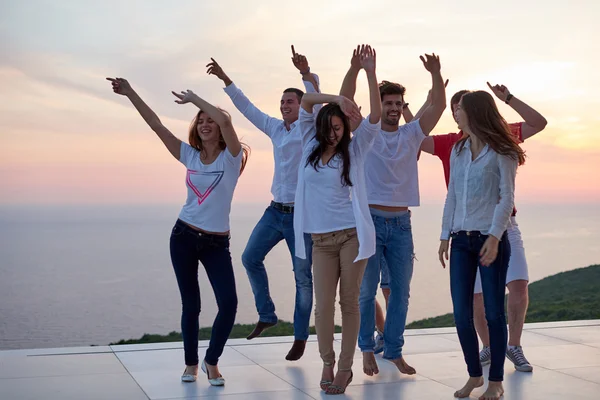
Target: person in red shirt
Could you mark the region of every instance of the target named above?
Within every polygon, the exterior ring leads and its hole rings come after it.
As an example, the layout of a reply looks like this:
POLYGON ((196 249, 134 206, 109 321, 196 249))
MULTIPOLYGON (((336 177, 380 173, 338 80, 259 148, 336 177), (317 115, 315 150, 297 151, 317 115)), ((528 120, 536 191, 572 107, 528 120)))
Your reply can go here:
MULTIPOLYGON (((508 313, 509 337, 507 352, 507 358, 512 361, 517 371, 531 372, 533 368, 524 356, 520 342, 528 304, 528 271, 521 234, 515 218, 517 209, 514 209, 507 232, 511 248, 511 256, 508 269, 506 284, 509 292, 507 309, 508 313)), ((521 143, 544 129, 547 123, 546 119, 538 112, 511 94, 509 90, 503 85, 490 85, 488 81, 488 86, 497 98, 510 106, 523 118, 524 122, 509 124, 512 133, 517 141, 521 143)), ((454 144, 462 138, 465 133, 461 132, 429 136, 422 143, 421 150, 425 152, 439 157, 443 166, 446 184, 448 187, 450 172, 450 155, 454 144)), ((483 345, 479 356, 483 366, 489 364, 491 359, 488 328, 486 323, 480 277, 478 272, 475 286, 474 305, 474 318, 475 326, 483 345)), ((455 118, 455 109, 461 98, 468 91, 463 90, 456 93, 451 100, 451 109, 455 118)))

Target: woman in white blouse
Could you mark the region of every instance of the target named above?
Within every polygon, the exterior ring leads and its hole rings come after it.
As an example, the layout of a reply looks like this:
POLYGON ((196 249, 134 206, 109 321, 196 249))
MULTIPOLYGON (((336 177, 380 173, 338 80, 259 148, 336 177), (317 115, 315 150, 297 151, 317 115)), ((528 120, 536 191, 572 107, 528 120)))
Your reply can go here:
POLYGON ((439 257, 443 267, 448 257, 449 238, 453 238, 450 259, 450 280, 455 322, 470 378, 464 387, 454 394, 459 398, 468 397, 473 389, 483 385, 482 368, 479 358, 478 340, 473 322, 473 292, 478 267, 482 281, 486 317, 490 331, 491 363, 489 374, 489 386, 480 399, 499 399, 503 393, 503 368, 507 342, 507 333, 504 303, 506 273, 510 256, 510 246, 507 239, 506 231, 513 208, 515 180, 517 166, 523 164, 525 159, 524 153, 513 138, 508 125, 499 112, 491 95, 483 91, 465 93, 454 112, 458 127, 466 134, 452 149, 449 187, 444 209, 439 257))
MULTIPOLYGON (((380 128, 381 104, 375 71, 376 63, 375 50, 366 45, 361 52, 361 65, 366 71, 370 94, 370 116, 362 122, 358 107, 350 100, 342 96, 307 93, 302 98, 299 120, 303 146, 303 157, 299 172, 295 203, 294 227, 296 240, 302 240, 304 233, 311 233, 313 241, 313 271, 316 306, 315 311, 315 321, 320 355, 324 363, 320 387, 328 394, 342 394, 352 379, 352 367, 360 321, 358 298, 362 279, 368 258, 375 253, 375 232, 368 208, 364 171, 364 158, 380 128), (342 348, 338 365, 338 372, 334 375, 335 353, 334 348, 334 320, 335 300, 338 282, 340 286, 340 303, 342 314, 342 348), (315 119, 312 107, 323 103, 329 103, 321 108, 315 119), (359 125, 351 139, 352 126, 359 125)), ((303 244, 296 244, 296 256, 306 258, 303 244)))

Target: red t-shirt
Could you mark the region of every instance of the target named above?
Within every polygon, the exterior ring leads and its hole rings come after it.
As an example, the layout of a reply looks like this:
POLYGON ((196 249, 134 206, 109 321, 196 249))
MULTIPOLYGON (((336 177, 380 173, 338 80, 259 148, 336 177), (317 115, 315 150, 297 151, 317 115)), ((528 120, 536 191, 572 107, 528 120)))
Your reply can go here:
MULTIPOLYGON (((450 162, 451 154, 454 144, 458 142, 462 138, 463 134, 461 130, 459 133, 451 133, 443 135, 433 135, 434 147, 434 155, 441 159, 443 166, 446 184, 448 188, 450 175, 450 162)), ((513 123, 509 125, 511 132, 519 141, 521 143, 523 142, 522 133, 522 123, 513 123)), ((516 212, 516 208, 513 213, 513 216, 516 212)))

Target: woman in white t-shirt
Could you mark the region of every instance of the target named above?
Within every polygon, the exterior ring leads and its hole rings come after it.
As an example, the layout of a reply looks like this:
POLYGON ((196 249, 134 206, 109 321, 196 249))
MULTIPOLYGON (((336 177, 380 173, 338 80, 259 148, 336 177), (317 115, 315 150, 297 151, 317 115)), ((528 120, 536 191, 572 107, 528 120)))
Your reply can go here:
POLYGON ((470 377, 464 387, 454 394, 459 398, 469 397, 472 390, 484 384, 482 367, 479 356, 478 341, 473 321, 473 292, 478 269, 481 277, 486 316, 490 337, 491 360, 488 389, 479 399, 499 399, 504 391, 502 385, 504 369, 504 359, 507 347, 507 331, 504 307, 505 284, 510 254, 510 246, 506 231, 514 205, 514 191, 517 166, 524 162, 524 152, 518 145, 507 124, 500 114, 490 94, 483 91, 465 93, 454 110, 454 115, 459 128, 467 134, 455 144, 452 150, 449 187, 444 209, 439 257, 443 267, 448 257, 449 238, 452 238, 452 250, 450 256, 450 276, 451 294, 457 331, 470 377))
MULTIPOLYGON (((375 51, 366 45, 361 52, 361 65, 366 71, 369 84, 371 109, 369 118, 362 121, 357 105, 343 96, 308 93, 303 96, 299 116, 299 129, 302 135, 303 155, 299 171, 295 202, 294 228, 296 240, 303 238, 304 233, 311 233, 313 241, 313 269, 315 300, 315 321, 320 355, 324 363, 320 387, 328 394, 342 394, 352 379, 352 363, 358 335, 360 320, 358 300, 362 278, 368 258, 375 253, 375 230, 369 213, 364 172, 364 158, 380 129, 381 104, 375 71, 375 51), (334 375, 335 352, 333 347, 335 298, 339 280, 340 302, 342 314, 342 350, 339 358, 338 373, 334 375), (315 119, 312 107, 323 103, 329 103, 321 108, 315 119), (349 116, 358 126, 351 140, 351 123, 349 116)), ((296 243, 296 256, 306 259, 305 246, 296 243)))
POLYGON ((198 342, 200 303, 200 296, 198 280, 198 260, 203 264, 215 295, 218 307, 218 313, 214 322, 209 346, 201 366, 212 386, 224 386, 224 379, 219 372, 217 364, 233 326, 237 310, 237 299, 235 282, 229 246, 229 216, 234 189, 248 157, 249 149, 239 141, 228 114, 205 101, 190 91, 174 93, 178 104, 193 103, 200 109, 191 124, 189 132, 189 145, 176 137, 164 126, 158 117, 144 102, 124 78, 108 78, 112 83, 114 92, 127 97, 147 123, 163 142, 171 154, 187 167, 186 182, 188 191, 187 200, 172 231, 170 241, 170 253, 182 300, 182 316, 181 321, 186 367, 181 378, 183 382, 194 382, 198 373, 198 342))

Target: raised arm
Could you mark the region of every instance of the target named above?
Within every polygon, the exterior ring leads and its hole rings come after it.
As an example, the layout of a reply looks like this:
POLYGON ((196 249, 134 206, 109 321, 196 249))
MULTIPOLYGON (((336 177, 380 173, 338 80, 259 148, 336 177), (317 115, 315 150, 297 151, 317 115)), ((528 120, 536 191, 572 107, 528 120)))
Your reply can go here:
POLYGON ((362 50, 360 56, 361 65, 367 75, 370 99, 370 111, 368 120, 351 121, 351 125, 355 127, 357 123, 361 123, 354 131, 354 135, 351 144, 353 151, 359 154, 363 154, 362 158, 364 161, 364 155, 371 148, 376 137, 380 133, 381 107, 381 99, 376 74, 376 51, 367 45, 362 50))
POLYGON ((301 106, 307 113, 312 113, 312 108, 314 105, 328 103, 334 103, 338 104, 344 113, 350 118, 360 118, 360 111, 357 105, 352 101, 344 96, 319 93, 305 93, 301 102, 301 106))
POLYGON ((531 137, 544 129, 547 124, 547 120, 537 111, 519 99, 512 95, 506 86, 502 85, 496 85, 492 86, 488 81, 487 84, 488 86, 496 96, 502 101, 506 103, 511 107, 523 118, 524 122, 522 126, 522 139, 524 140, 531 137))
POLYGON ((141 116, 162 141, 174 158, 178 160, 180 159, 181 140, 171 133, 162 123, 156 114, 140 97, 132 88, 128 81, 122 78, 105 78, 112 83, 113 92, 125 96, 129 99, 141 116))
POLYGON ((222 80, 225 85, 225 92, 231 99, 235 107, 257 128, 264 133, 271 137, 271 127, 272 127, 282 122, 279 119, 272 117, 258 109, 233 82, 214 58, 211 58, 211 62, 207 66, 207 74, 215 76, 222 80))
POLYGON ((350 67, 344 78, 340 91, 340 95, 345 97, 353 101, 356 91, 356 86, 357 78, 359 73, 362 68, 360 57, 361 51, 361 47, 364 51, 364 45, 358 45, 356 49, 354 49, 350 64, 350 67))
MULTIPOLYGON (((294 65, 299 71, 302 77, 302 80, 311 84, 315 92, 320 92, 319 82, 315 74, 310 73, 310 67, 307 58, 303 55, 295 52, 294 45, 291 45, 292 55, 291 59, 294 65)), ((308 91, 313 91, 309 90, 309 86, 304 84, 308 91)))
MULTIPOLYGON (((432 103, 432 89, 430 89, 425 103, 424 103, 418 111, 414 118, 417 119, 421 118, 424 113, 427 109, 432 103)), ((446 88, 450 80, 446 79, 444 86, 444 88, 446 88)), ((407 121, 407 123, 409 122, 411 121, 407 121)))
MULTIPOLYGON (((403 106, 402 115, 405 121, 405 123, 410 123, 415 117, 410 109, 407 102, 403 106)), ((421 110, 418 111, 421 112, 421 110)))
POLYGON ((209 116, 213 121, 219 125, 225 143, 230 153, 236 158, 242 149, 242 147, 229 116, 219 109, 198 96, 190 90, 184 91, 179 94, 173 91, 173 95, 177 98, 176 103, 181 104, 192 103, 209 116))
POLYGON ((376 50, 367 45, 361 53, 360 56, 361 65, 364 69, 366 73, 369 87, 370 105, 370 109, 369 122, 372 124, 376 124, 380 121, 382 112, 381 98, 380 96, 376 74, 376 50))
POLYGON ((303 147, 308 144, 308 143, 314 134, 314 125, 316 116, 313 115, 313 106, 325 103, 334 103, 338 104, 344 113, 351 119, 360 119, 360 111, 357 105, 352 101, 342 96, 318 93, 305 93, 302 98, 299 116, 300 131, 302 136, 302 143, 303 147))
POLYGON ((420 57, 426 69, 431 73, 432 79, 432 99, 430 104, 419 118, 420 127, 424 134, 428 136, 438 122, 446 107, 446 99, 444 82, 441 73, 441 66, 439 57, 434 54, 430 55, 426 55, 420 57))
POLYGON ((420 150, 427 153, 431 154, 435 154, 435 147, 434 140, 433 136, 428 136, 422 141, 421 145, 420 150))

